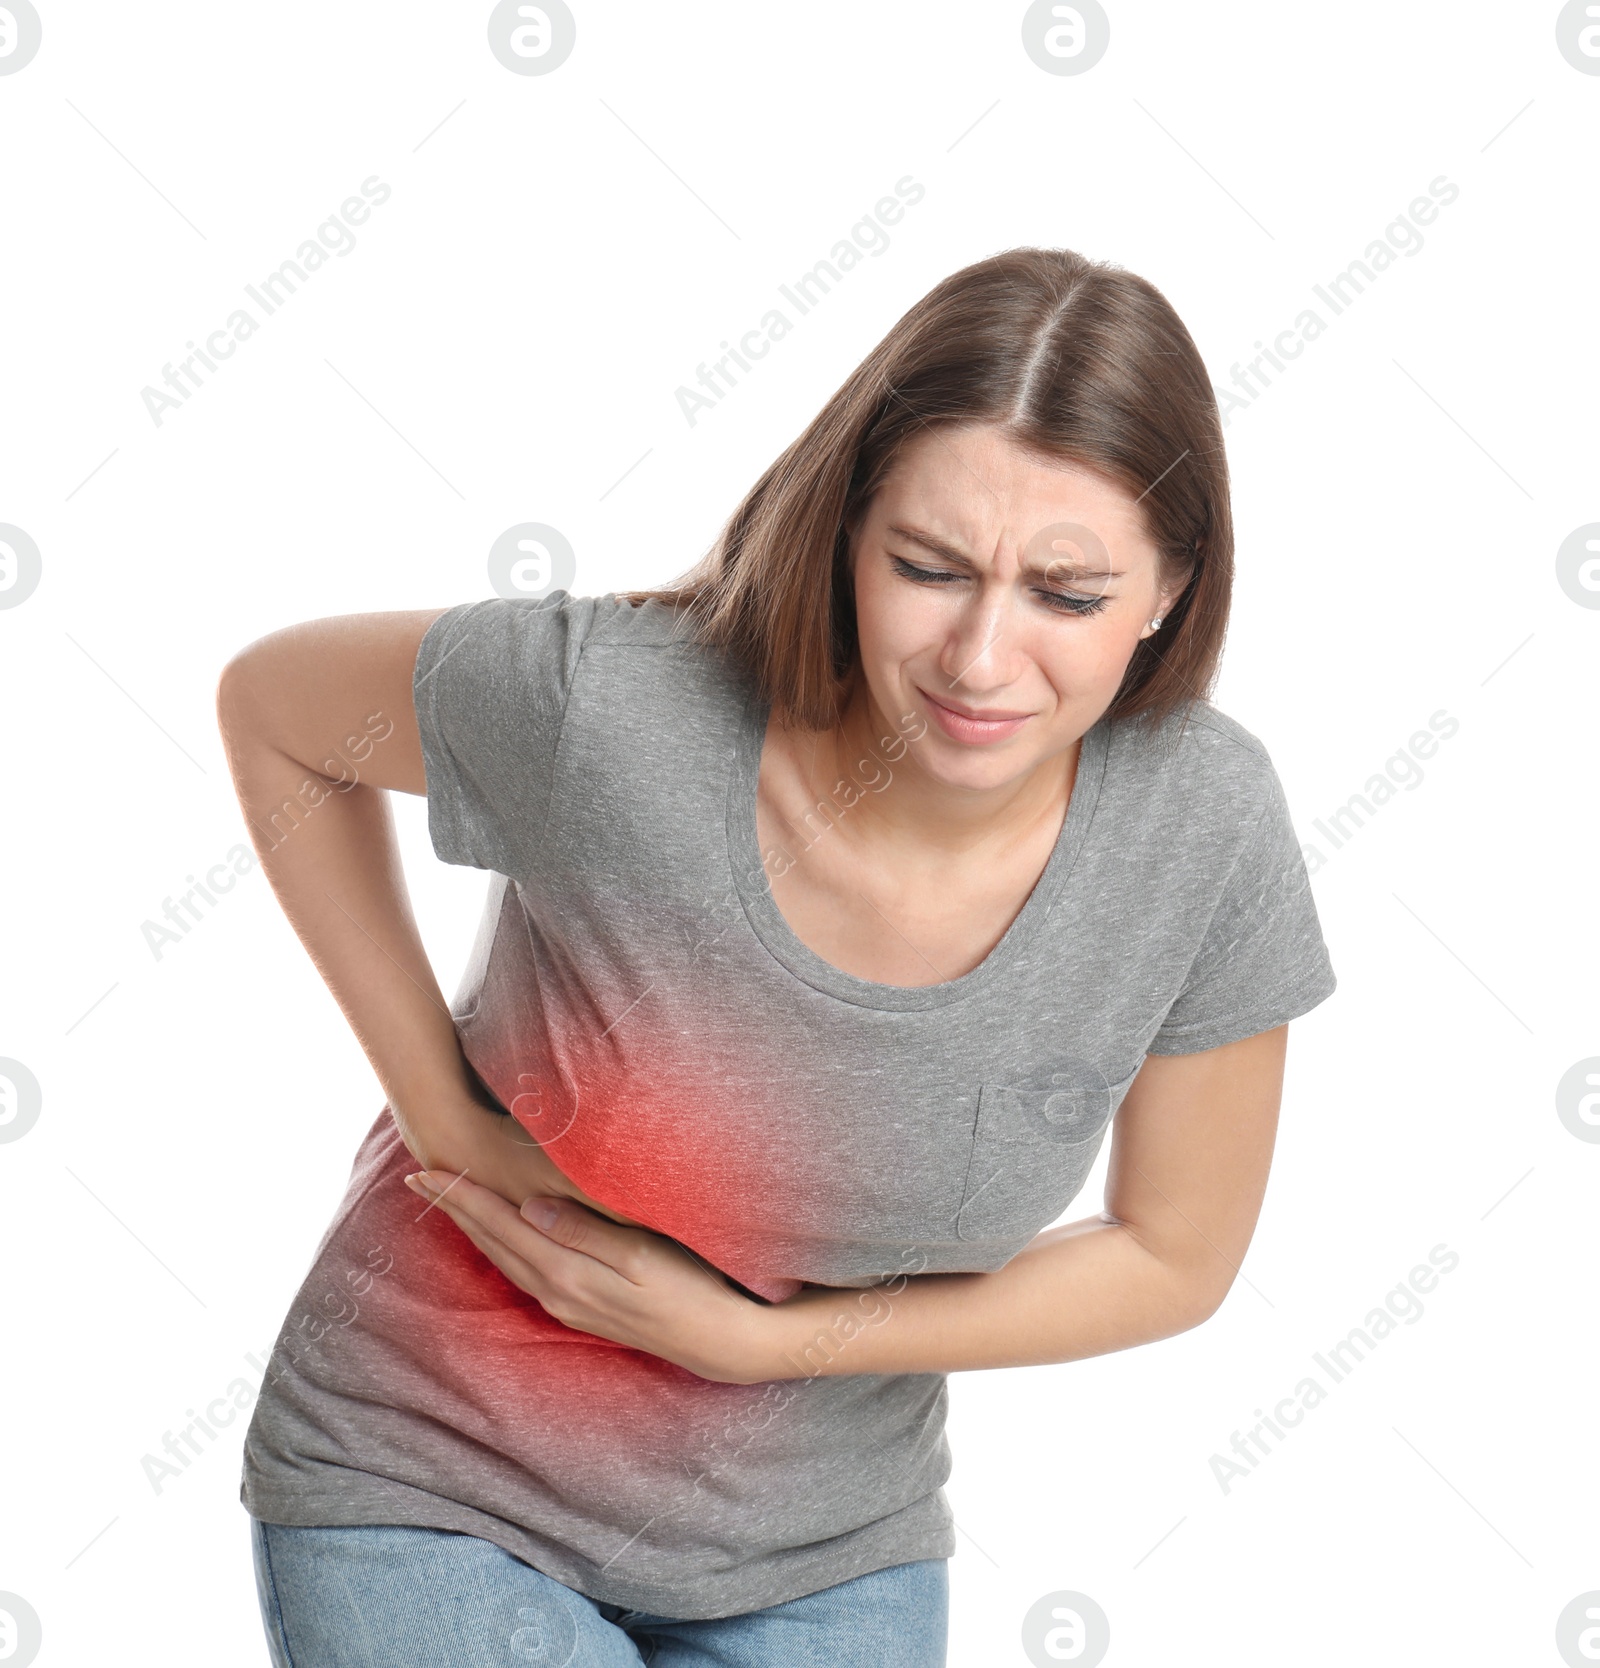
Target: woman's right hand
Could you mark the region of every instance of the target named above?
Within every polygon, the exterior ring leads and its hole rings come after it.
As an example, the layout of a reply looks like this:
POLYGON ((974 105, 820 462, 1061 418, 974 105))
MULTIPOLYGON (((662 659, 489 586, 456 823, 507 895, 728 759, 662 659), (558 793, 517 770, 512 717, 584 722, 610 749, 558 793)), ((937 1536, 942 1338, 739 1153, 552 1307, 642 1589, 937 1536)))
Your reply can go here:
POLYGON ((644 1226, 593 1201, 565 1176, 518 1122, 494 1103, 460 1052, 458 1033, 423 948, 406 891, 387 792, 425 793, 427 783, 412 682, 422 639, 441 609, 328 618, 273 632, 235 655, 219 680, 218 712, 233 778, 262 865, 290 921, 347 1017, 380 1080, 401 1136, 419 1166, 468 1175, 518 1206, 533 1193, 569 1197, 627 1226, 644 1226))
POLYGON ((565 1175, 513 1116, 466 1094, 430 1097, 425 1106, 391 1111, 404 1143, 422 1168, 462 1174, 497 1193, 519 1208, 528 1197, 536 1195, 567 1197, 623 1225, 646 1226, 594 1200, 565 1175))

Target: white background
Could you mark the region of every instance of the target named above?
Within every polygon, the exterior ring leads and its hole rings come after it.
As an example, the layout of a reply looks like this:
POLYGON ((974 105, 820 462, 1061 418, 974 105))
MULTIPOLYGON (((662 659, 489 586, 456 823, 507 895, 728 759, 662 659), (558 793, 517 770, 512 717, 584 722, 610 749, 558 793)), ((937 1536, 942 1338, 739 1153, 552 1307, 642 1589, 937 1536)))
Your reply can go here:
MULTIPOLYGON (((1149 277, 1186 320, 1219 388, 1442 174, 1460 193, 1400 259, 1227 428, 1240 547, 1221 706, 1268 746, 1307 844, 1339 992, 1293 1028, 1277 1162, 1245 1271, 1215 1319, 1180 1338, 1082 1363, 952 1377, 952 1665, 1022 1664, 1021 1617, 1045 1593, 1085 1592, 1111 1619, 1110 1664, 1557 1664, 1556 1616, 1600 1579, 1593 1524, 1595 1146, 1557 1117, 1559 1079, 1600 1049, 1593 954, 1594 678, 1600 617, 1556 583, 1557 546, 1600 512, 1596 489, 1593 166, 1600 84, 1557 53, 1554 5, 1112 5, 1110 51, 1086 74, 1047 75, 1022 51, 1020 3, 578 4, 577 50, 551 75, 513 75, 487 50, 487 6, 40 3, 43 49, 0 87, 0 516, 39 543, 43 580, 0 624, 5 766, 0 1045, 44 1086, 37 1126, 0 1149, 0 1250, 6 1273, 0 1582, 43 1618, 42 1664, 265 1662, 237 1484, 244 1418, 157 1494, 140 1462, 267 1351, 382 1093, 257 870, 157 960, 140 926, 245 837, 212 716, 217 671, 242 644, 287 622, 343 612, 442 606, 488 594, 487 548, 513 522, 553 523, 575 546, 580 593, 663 581, 688 567, 748 486, 904 310, 956 268, 1013 244, 1065 245, 1149 277), (926 198, 719 406, 690 427, 673 396, 909 173, 926 198), (374 173, 393 189, 358 235, 157 427, 140 397, 374 173), (1441 1243, 1460 1264, 1275 1450, 1225 1493, 1211 1459, 1283 1397, 1441 1243), (1460 730, 1338 850, 1317 829, 1442 710, 1460 730)), ((416 907, 447 991, 474 931, 485 877, 433 860, 419 800, 398 803, 416 907)), ((1069 1215, 1098 1208, 1099 1171, 1069 1215)))

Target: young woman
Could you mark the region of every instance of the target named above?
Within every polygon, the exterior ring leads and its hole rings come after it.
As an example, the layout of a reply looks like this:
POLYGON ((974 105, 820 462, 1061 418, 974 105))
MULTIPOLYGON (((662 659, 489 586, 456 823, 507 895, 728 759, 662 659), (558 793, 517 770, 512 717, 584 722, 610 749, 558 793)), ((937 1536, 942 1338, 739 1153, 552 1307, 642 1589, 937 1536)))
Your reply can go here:
POLYGON ((218 703, 239 795, 279 899, 367 1051, 387 1098, 357 1155, 349 1189, 289 1313, 247 1438, 244 1480, 265 1622, 279 1667, 815 1663, 921 1668, 944 1662, 949 1456, 943 1429, 949 1371, 1070 1361, 1178 1334, 1218 1309, 1250 1241, 1270 1165, 1289 1023, 1336 987, 1280 783, 1261 743, 1209 703, 1231 597, 1232 535, 1222 436, 1208 375, 1184 326, 1150 283, 1062 250, 1017 249, 955 273, 910 310, 748 494, 702 565, 674 590, 330 618, 268 635, 229 662, 218 703), (443 1002, 411 917, 383 790, 425 794, 436 853, 492 873, 478 946, 453 1008, 443 1002), (1104 1210, 1050 1229, 1080 1187, 1116 1114, 1104 1210))

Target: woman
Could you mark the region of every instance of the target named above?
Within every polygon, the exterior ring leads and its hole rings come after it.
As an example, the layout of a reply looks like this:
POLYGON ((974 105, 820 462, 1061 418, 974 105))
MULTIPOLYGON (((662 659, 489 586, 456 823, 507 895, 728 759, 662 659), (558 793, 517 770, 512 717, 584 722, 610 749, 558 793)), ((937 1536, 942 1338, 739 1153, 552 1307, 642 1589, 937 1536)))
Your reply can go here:
POLYGON ((1335 989, 1280 782, 1261 743, 1209 703, 1231 595, 1231 523, 1218 411, 1200 356, 1166 300, 1143 279, 1062 250, 1018 249, 953 274, 906 314, 748 495, 699 569, 675 590, 325 619, 262 638, 226 667, 218 702, 239 794, 280 901, 361 1040, 387 1096, 283 1331, 248 1437, 244 1481, 267 1629, 280 1665, 854 1663, 922 1668, 945 1661, 949 1371, 1077 1360, 1185 1331, 1219 1307, 1252 1236, 1270 1162, 1289 1022, 1335 989), (382 789, 424 794, 437 855, 492 873, 483 929, 454 1009, 442 1001, 411 918, 382 789), (1117 1113, 1104 1212, 1046 1231, 1081 1185, 1117 1113))

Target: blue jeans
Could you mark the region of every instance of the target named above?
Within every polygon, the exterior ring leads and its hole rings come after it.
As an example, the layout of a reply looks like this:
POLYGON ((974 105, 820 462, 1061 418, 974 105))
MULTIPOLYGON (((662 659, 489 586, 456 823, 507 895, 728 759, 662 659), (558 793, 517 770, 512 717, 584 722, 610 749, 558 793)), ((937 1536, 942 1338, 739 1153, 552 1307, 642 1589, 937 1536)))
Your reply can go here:
POLYGON ((772 1607, 712 1620, 681 1620, 591 1600, 484 1540, 461 1533, 409 1527, 290 1527, 251 1521, 257 1586, 274 1668, 658 1668, 945 1668, 947 1628, 947 1565, 939 1558, 886 1568, 772 1607))

